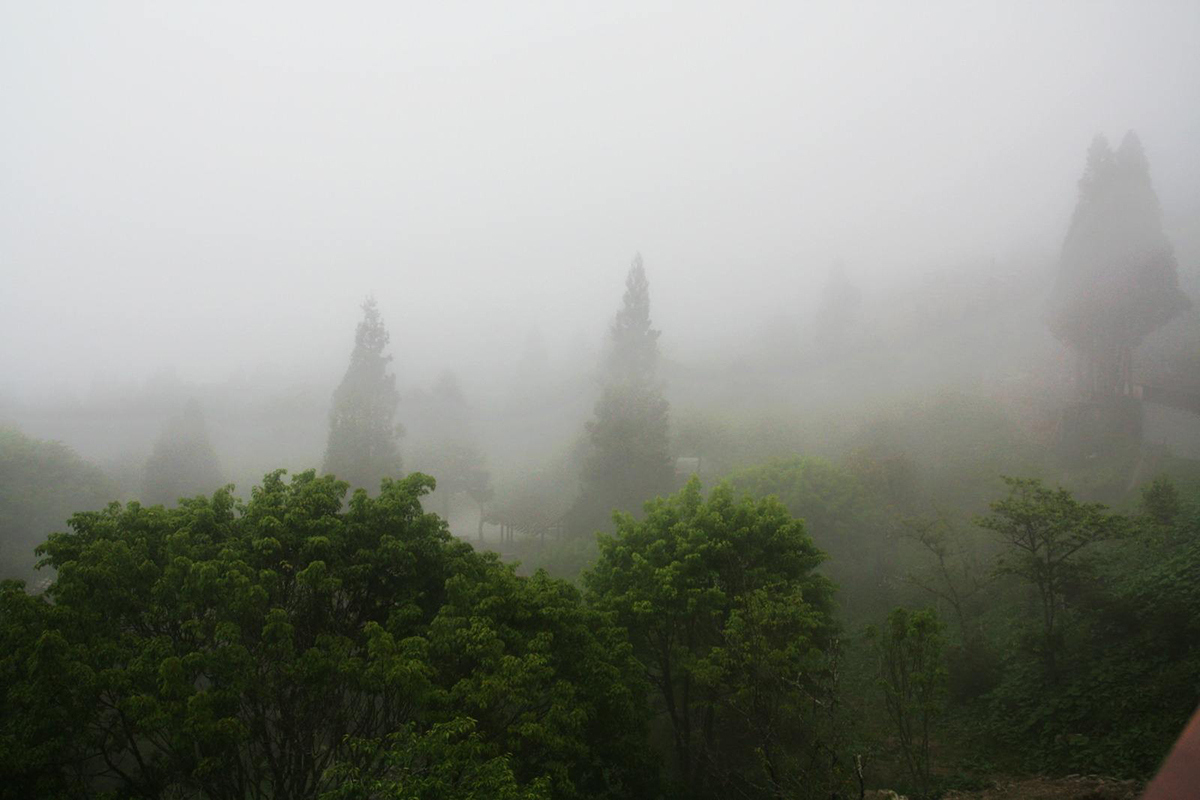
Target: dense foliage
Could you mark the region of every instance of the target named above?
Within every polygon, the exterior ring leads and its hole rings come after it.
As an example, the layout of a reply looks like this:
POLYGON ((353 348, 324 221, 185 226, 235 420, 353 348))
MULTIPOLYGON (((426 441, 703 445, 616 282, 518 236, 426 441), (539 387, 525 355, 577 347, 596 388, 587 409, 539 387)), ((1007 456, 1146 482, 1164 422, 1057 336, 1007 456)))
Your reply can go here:
POLYGON ((600 560, 585 580, 597 606, 611 612, 626 631, 654 689, 654 704, 672 755, 673 775, 686 797, 787 796, 829 787, 835 779, 827 771, 829 741, 821 738, 810 698, 830 692, 830 652, 834 628, 830 611, 832 587, 813 571, 823 558, 802 525, 776 499, 737 499, 728 486, 719 486, 705 499, 695 477, 678 495, 648 503, 644 521, 620 513, 615 536, 602 538, 600 560))
POLYGON ((888 716, 910 775, 924 793, 931 787, 931 741, 934 734, 934 723, 943 708, 947 672, 944 661, 944 646, 941 622, 932 610, 912 612, 898 607, 890 613, 883 628, 868 628, 868 636, 874 644, 877 680, 888 716))
POLYGON ((71 532, 53 535, 40 551, 59 576, 43 597, 30 597, 12 582, 2 591, 4 791, 10 796, 83 796, 106 788, 122 796, 292 797, 477 796, 621 797, 648 792, 654 775, 644 749, 641 676, 622 634, 582 604, 577 590, 540 574, 528 580, 452 538, 439 518, 421 511, 420 498, 434 483, 422 474, 384 483, 377 499, 358 491, 343 512, 346 483, 308 472, 286 481, 276 472, 243 505, 224 491, 168 509, 131 504, 74 516, 71 532))
POLYGON ((1200 669, 1200 521, 1194 501, 1168 523, 1155 514, 1163 482, 1149 493, 1147 512, 1126 518, 1098 508, 1061 507, 1068 498, 1047 491, 1040 521, 1072 530, 1082 513, 1091 517, 1088 537, 1121 531, 1123 535, 1075 552, 1090 557, 1062 563, 1057 571, 1043 558, 1023 555, 1022 581, 1043 582, 1030 598, 1031 614, 1001 634, 1008 645, 999 686, 970 707, 988 706, 987 731, 1029 768, 1057 772, 1097 771, 1131 777, 1150 775, 1200 700, 1200 669), (1047 604, 1054 608, 1053 627, 1048 629, 1047 604))
POLYGON ((1194 677, 1200 669, 1200 508, 1195 491, 1161 476, 1146 486, 1139 505, 1122 515, 1034 479, 1011 479, 973 529, 947 516, 923 520, 890 506, 851 471, 817 459, 798 459, 742 471, 735 480, 704 495, 696 478, 676 495, 648 502, 642 519, 621 512, 581 590, 539 572, 527 577, 450 535, 443 520, 420 507, 434 482, 423 475, 385 481, 375 498, 329 476, 270 474, 244 503, 224 490, 168 508, 132 503, 74 515, 70 532, 52 535, 39 551, 57 576, 40 596, 8 581, 0 595, 0 794, 17 797, 143 796, 389 798, 509 797, 817 797, 883 782, 917 795, 933 795, 976 771, 1099 772, 1142 779, 1152 772, 1200 696, 1194 677), (865 509, 902 532, 897 558, 913 571, 872 585, 871 542, 853 535, 865 509), (771 490, 788 499, 842 553, 843 594, 869 594, 873 602, 834 604, 834 585, 821 574, 826 559, 801 520, 771 490), (881 623, 866 639, 841 633, 850 611, 881 623), (939 611, 876 610, 933 601, 939 611))
POLYGON ((808 532, 818 547, 831 556, 823 568, 843 590, 838 598, 855 617, 867 612, 878 594, 873 588, 889 577, 895 548, 881 504, 860 478, 847 468, 817 457, 796 457, 777 460, 735 472, 729 478, 732 487, 756 497, 775 496, 793 516, 803 519, 808 532))
POLYGON ((1093 545, 1121 534, 1120 520, 1108 515, 1101 504, 1078 503, 1066 489, 1051 490, 1035 479, 1005 478, 1010 490, 1008 497, 992 504, 992 514, 979 519, 978 525, 998 535, 1005 548, 996 562, 1000 573, 1014 576, 1036 590, 1039 637, 1035 648, 1043 662, 1046 681, 1054 684, 1058 679, 1059 654, 1064 644, 1064 616, 1070 605, 1070 595, 1078 593, 1087 577, 1087 557, 1093 545))

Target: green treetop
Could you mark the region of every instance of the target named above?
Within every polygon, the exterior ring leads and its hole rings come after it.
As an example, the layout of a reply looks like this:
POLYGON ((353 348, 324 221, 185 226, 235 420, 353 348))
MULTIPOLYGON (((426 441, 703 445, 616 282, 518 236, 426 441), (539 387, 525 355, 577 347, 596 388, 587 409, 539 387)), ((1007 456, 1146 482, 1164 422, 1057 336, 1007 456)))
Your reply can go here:
POLYGON ((653 687, 654 708, 669 736, 672 771, 684 797, 797 796, 831 777, 822 771, 829 765, 813 701, 828 691, 828 653, 832 638, 831 585, 814 571, 824 557, 807 535, 803 522, 792 517, 776 498, 737 498, 727 484, 716 487, 706 499, 695 476, 679 494, 649 503, 644 521, 618 513, 616 536, 601 538, 599 561, 585 579, 595 605, 628 631, 633 648, 653 687))
POLYGON ((1047 489, 1040 480, 1004 477, 1010 493, 1006 498, 991 504, 991 514, 977 518, 976 525, 992 532, 1004 547, 998 561, 999 572, 1015 576, 1036 589, 1039 623, 1038 649, 1042 658, 1046 680, 1054 684, 1059 678, 1059 657, 1064 648, 1064 629, 1069 621, 1069 597, 1084 581, 1088 572, 1087 551, 1098 543, 1120 537, 1126 531, 1123 518, 1108 513, 1105 505, 1078 502, 1067 489, 1047 489))
POLYGON ((540 573, 528 579, 451 536, 444 522, 420 506, 434 481, 421 473, 382 482, 378 497, 359 490, 346 505, 346 482, 308 471, 285 482, 281 471, 269 474, 244 504, 225 490, 169 508, 111 504, 106 511, 75 515, 68 533, 54 534, 39 550, 58 577, 43 597, 28 596, 18 582, 0 582, 0 795, 5 797, 288 798, 579 798, 653 797, 654 770, 645 753, 644 683, 623 632, 583 603, 578 589, 540 573))

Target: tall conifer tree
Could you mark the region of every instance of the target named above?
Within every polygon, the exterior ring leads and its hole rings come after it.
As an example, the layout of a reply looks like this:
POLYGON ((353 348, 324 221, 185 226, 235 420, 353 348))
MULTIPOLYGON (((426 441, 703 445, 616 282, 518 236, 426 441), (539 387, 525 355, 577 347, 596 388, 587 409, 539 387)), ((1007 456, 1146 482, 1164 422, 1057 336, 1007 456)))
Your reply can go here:
POLYGON ((1078 381, 1081 392, 1091 395, 1118 395, 1132 380, 1132 350, 1151 332, 1190 304, 1178 287, 1176 258, 1162 229, 1160 204, 1150 181, 1148 163, 1137 135, 1130 131, 1114 153, 1103 136, 1097 136, 1089 148, 1085 172, 1079 183, 1079 200, 1063 247, 1058 278, 1051 300, 1051 327, 1056 336, 1075 350, 1078 356, 1078 381))
POLYGON ((660 332, 651 326, 648 284, 642 260, 639 253, 634 259, 627 276, 622 308, 618 311, 610 330, 602 380, 601 395, 595 406, 595 418, 587 426, 592 449, 585 466, 583 507, 587 516, 586 524, 601 524, 613 508, 635 513, 645 501, 674 489, 674 470, 669 452, 668 429, 669 404, 663 397, 657 374, 659 356, 658 339, 660 332))
POLYGON ((374 298, 368 298, 362 306, 363 317, 356 330, 355 344, 347 371, 333 397, 328 441, 322 470, 349 482, 353 488, 377 489, 383 477, 401 477, 402 465, 398 444, 402 429, 394 421, 399 398, 394 375, 387 369, 392 356, 383 354, 390 340, 374 298))

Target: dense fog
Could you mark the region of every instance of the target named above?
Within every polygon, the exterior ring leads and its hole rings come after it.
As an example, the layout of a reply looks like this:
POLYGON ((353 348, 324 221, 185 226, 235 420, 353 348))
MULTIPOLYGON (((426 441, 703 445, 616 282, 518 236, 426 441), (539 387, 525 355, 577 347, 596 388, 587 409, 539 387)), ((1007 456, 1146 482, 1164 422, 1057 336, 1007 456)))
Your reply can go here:
MULTIPOLYGON (((142 459, 161 420, 122 408, 200 398, 231 474, 254 476, 263 464, 309 465, 319 459, 327 399, 341 373, 362 298, 374 295, 392 333, 398 386, 412 404, 446 371, 455 373, 483 428, 496 427, 515 397, 548 404, 560 435, 592 404, 588 382, 633 252, 645 256, 664 358, 686 373, 666 386, 676 405, 708 405, 709 375, 733 364, 784 363, 813 343, 822 290, 835 263, 863 296, 853 335, 895 344, 911 336, 910 380, 939 381, 942 355, 919 348, 989 286, 1000 285, 1023 334, 1034 339, 1089 139, 1136 129, 1143 140, 1184 285, 1196 286, 1200 209, 1198 13, 1187 3, 901 7, 564 5, 493 8, 218 4, 202 8, 7 4, 0 29, 6 123, 0 133, 0 251, 7 289, 0 298, 0 395, 5 418, 99 460, 142 459), (257 415, 285 429, 253 443, 223 430, 257 415), (285 426, 279 405, 299 415, 285 426)), ((1011 341, 982 332, 977 361, 1011 341)), ((854 389, 873 396, 904 375, 854 389)), ((836 381, 803 380, 808 394, 836 381)))
MULTIPOLYGON (((1014 701, 1009 623, 996 610, 1024 608, 1019 571, 1001 556, 1016 498, 1078 516, 1107 570, 1127 562, 1128 524, 1146 531, 1182 587, 1200 560, 1185 542, 1200 525, 1200 9, 1195 2, 943 3, 207 3, 7 3, 0 13, 0 572, 42 590, 82 555, 53 539, 40 572, 32 549, 77 513, 120 501, 131 514, 194 513, 184 500, 227 486, 251 508, 287 491, 269 472, 333 474, 372 495, 342 506, 396 513, 383 479, 425 473, 403 485, 456 536, 529 574, 537 567, 587 590, 587 602, 612 613, 623 566, 597 530, 634 542, 659 520, 642 503, 678 493, 679 508, 699 508, 689 476, 699 476, 715 509, 726 491, 776 497, 805 524, 837 593, 803 600, 855 633, 896 607, 930 602, 950 625, 950 707, 967 716, 1014 701)), ((1147 779, 1194 699, 1155 718, 1145 751, 1095 755, 1101 724, 1038 728, 1054 755, 978 767, 978 774, 1033 769, 1147 779)), ((1096 636, 1138 591, 1075 575, 1042 591, 1043 605, 1096 636)), ((1030 657, 1056 695, 1090 647, 1047 624, 1030 657)), ((692 795, 757 796, 748 772, 706 773, 682 754, 663 773, 692 795)), ((908 750, 869 780, 882 786, 903 773, 917 796, 953 787, 931 764, 927 741, 923 769, 908 750)), ((853 781, 846 760, 820 781, 853 781)), ((868 659, 848 646, 851 679, 868 659)))

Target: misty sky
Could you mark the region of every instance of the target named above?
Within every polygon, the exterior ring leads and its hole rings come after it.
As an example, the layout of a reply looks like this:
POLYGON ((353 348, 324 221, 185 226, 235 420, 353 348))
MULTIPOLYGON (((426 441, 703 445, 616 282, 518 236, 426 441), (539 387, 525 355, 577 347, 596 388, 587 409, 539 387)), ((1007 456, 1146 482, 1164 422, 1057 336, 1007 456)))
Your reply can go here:
POLYGON ((401 382, 448 368, 506 370, 531 329, 540 328, 552 353, 598 344, 618 300, 632 253, 642 251, 651 283, 654 317, 668 354, 695 355, 719 341, 746 343, 772 314, 806 311, 836 257, 867 291, 929 270, 995 261, 1005 270, 1054 256, 1067 227, 1088 142, 1099 131, 1116 141, 1131 127, 1141 136, 1182 270, 1196 271, 1200 233, 1200 2, 704 4, 523 3, 64 3, 0 1, 0 397, 21 397, 108 380, 137 380, 168 363, 186 380, 213 381, 265 364, 339 378, 350 349, 360 299, 373 291, 390 326, 401 382))

